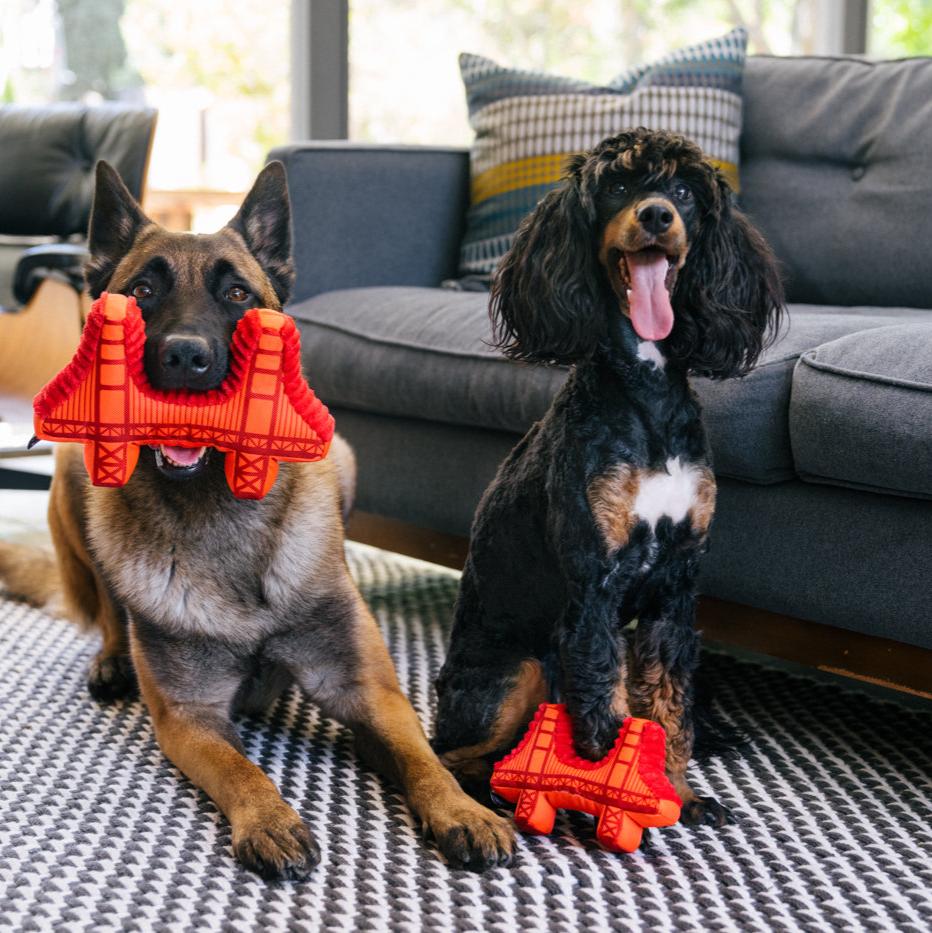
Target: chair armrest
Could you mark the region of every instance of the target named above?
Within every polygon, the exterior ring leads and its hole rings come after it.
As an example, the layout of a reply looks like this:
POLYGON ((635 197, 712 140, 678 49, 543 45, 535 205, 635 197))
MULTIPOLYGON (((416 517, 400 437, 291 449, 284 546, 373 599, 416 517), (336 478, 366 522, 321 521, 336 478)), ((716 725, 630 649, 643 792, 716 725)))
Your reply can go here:
POLYGON ((345 288, 378 285, 437 286, 444 278, 455 277, 469 194, 469 165, 467 149, 361 144, 339 141, 298 143, 274 149, 269 156, 285 164, 292 202, 297 280, 292 301, 300 301, 322 292, 345 288))
POLYGON ((54 243, 32 247, 24 250, 18 261, 14 271, 12 292, 15 299, 19 305, 26 306, 42 282, 49 278, 55 278, 70 285, 80 294, 84 287, 83 266, 89 255, 85 244, 54 243))

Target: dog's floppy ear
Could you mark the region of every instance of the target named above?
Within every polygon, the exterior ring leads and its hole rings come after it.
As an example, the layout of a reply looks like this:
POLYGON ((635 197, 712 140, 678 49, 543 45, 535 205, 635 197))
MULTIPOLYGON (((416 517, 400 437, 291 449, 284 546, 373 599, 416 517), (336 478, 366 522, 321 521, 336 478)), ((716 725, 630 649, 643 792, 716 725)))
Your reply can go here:
POLYGON ((291 215, 285 169, 281 162, 272 161, 261 171, 237 213, 227 226, 239 234, 268 277, 282 305, 289 299, 295 276, 292 255, 291 215))
POLYGON ((586 193, 581 192, 575 162, 569 165, 570 174, 561 186, 549 193, 519 227, 513 245, 504 258, 493 281, 490 308, 498 348, 511 359, 539 363, 571 363, 589 356, 597 347, 605 332, 601 285, 602 278, 595 256, 594 231, 594 208, 586 193))
POLYGON ((96 299, 105 289, 122 257, 128 252, 141 228, 151 223, 142 211, 138 203, 126 187, 117 171, 105 161, 99 161, 96 167, 96 181, 88 235, 88 249, 91 256, 84 269, 85 277, 91 296, 96 299))
POLYGON ((694 373, 715 378, 743 375, 753 367, 763 349, 771 343, 778 331, 784 304, 783 289, 775 257, 761 234, 733 205, 731 190, 718 172, 708 166, 707 173, 709 200, 675 290, 675 327, 664 347, 671 356, 683 362, 694 373))

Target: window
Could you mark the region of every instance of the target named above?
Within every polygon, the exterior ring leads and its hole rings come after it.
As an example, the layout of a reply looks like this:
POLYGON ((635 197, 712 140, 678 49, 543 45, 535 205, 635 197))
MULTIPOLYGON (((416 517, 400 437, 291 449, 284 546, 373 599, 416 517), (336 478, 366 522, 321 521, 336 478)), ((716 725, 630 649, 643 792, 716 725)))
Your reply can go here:
POLYGON ((932 0, 872 0, 870 7, 868 50, 874 58, 895 58, 922 55, 932 55, 932 0))
POLYGON ((200 0, 188 4, 170 0, 5 0, 0 15, 0 86, 4 102, 35 104, 66 100, 145 102, 160 110, 149 171, 146 210, 170 226, 215 229, 229 218, 272 146, 285 142, 289 133, 289 49, 290 0, 200 0))
MULTIPOLYGON (((658 57, 670 50, 721 34, 740 23, 749 29, 751 51, 784 54, 818 52, 830 44, 830 19, 823 0, 541 0, 350 0, 350 136, 362 140, 463 145, 471 139, 456 57, 463 50, 485 55, 509 66, 554 72, 599 83, 632 66, 658 57)), ((842 0, 831 0, 839 10, 842 0)))

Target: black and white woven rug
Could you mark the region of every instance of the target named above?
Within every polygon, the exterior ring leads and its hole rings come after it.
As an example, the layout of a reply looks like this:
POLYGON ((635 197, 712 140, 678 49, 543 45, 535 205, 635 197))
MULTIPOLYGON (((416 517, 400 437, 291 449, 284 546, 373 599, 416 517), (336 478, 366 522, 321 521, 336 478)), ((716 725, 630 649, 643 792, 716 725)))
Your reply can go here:
MULTIPOLYGON (((84 688, 86 665, 97 644, 92 636, 20 604, 0 601, 0 927, 21 930, 497 930, 929 930, 932 926, 932 713, 714 653, 706 656, 721 707, 753 740, 741 758, 694 767, 694 784, 729 806, 736 820, 723 830, 672 828, 652 831, 648 845, 632 855, 610 855, 594 845, 589 817, 562 814, 552 837, 523 838, 515 865, 480 876, 449 869, 421 838, 401 797, 356 762, 348 732, 326 719, 294 692, 263 718, 240 722, 247 748, 313 828, 325 856, 312 880, 299 884, 268 884, 238 866, 231 857, 229 828, 209 800, 166 762, 155 743, 148 715, 138 702, 106 707, 95 705, 84 688)), ((347 548, 353 570, 386 635, 401 679, 427 727, 434 711, 430 683, 441 662, 458 577, 452 572, 352 544, 347 548)))

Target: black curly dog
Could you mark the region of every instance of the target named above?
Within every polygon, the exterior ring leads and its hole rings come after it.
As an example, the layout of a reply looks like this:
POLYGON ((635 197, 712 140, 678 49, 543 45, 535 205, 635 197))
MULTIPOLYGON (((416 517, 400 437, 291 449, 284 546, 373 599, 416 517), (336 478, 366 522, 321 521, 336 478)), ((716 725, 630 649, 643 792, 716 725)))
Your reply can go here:
POLYGON ((686 381, 690 372, 720 379, 748 372, 777 329, 784 298, 774 259, 762 237, 732 205, 729 186, 696 145, 676 134, 639 129, 617 135, 570 161, 564 181, 523 222, 493 284, 491 310, 500 348, 513 359, 535 363, 573 363, 568 380, 549 410, 507 457, 478 507, 458 599, 449 654, 437 682, 439 707, 434 747, 465 786, 487 781, 492 761, 515 744, 541 701, 561 698, 573 718, 576 750, 588 759, 600 759, 614 741, 622 718, 632 714, 659 721, 667 731, 667 773, 683 800, 685 823, 724 823, 726 813, 716 800, 696 796, 684 776, 694 747, 693 672, 698 659, 694 585, 714 508, 715 484, 698 402, 686 381))

